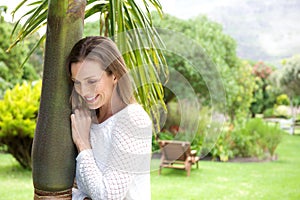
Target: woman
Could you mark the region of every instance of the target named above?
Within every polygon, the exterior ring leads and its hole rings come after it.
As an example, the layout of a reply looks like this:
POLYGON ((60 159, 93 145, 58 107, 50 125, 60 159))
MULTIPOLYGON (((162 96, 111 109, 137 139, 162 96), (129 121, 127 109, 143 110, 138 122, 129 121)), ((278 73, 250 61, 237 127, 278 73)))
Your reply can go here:
POLYGON ((143 199, 151 199, 150 188, 150 169, 152 124, 150 118, 141 106, 137 104, 134 98, 131 82, 123 59, 119 51, 113 41, 104 37, 96 36, 82 39, 73 47, 67 60, 67 64, 74 86, 71 98, 74 112, 71 116, 72 130, 72 137, 79 153, 76 159, 76 181, 78 188, 73 188, 73 195, 72 199, 91 199, 95 200, 106 199, 134 199, 138 200, 143 199))

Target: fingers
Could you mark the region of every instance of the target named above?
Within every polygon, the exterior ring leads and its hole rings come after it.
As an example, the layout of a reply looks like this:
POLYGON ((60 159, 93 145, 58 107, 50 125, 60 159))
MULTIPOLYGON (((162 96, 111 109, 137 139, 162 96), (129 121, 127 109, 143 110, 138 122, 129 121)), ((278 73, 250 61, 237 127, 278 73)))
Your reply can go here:
POLYGON ((75 120, 75 114, 71 114, 71 122, 72 130, 72 134, 74 134, 74 131, 77 131, 76 127, 75 123, 76 125, 76 120, 75 122, 76 118, 75 120))
POLYGON ((89 112, 84 111, 81 109, 76 109, 73 114, 70 115, 72 126, 72 135, 73 141, 77 148, 79 152, 85 149, 90 149, 91 147, 89 139, 89 134, 91 123, 91 116, 86 114, 89 112))
POLYGON ((75 122, 75 114, 71 114, 70 118, 71 116, 71 121, 72 123, 75 122))
POLYGON ((76 124, 75 126, 76 123, 75 114, 71 114, 71 118, 70 116, 71 120, 71 123, 72 129, 76 129, 76 124))
POLYGON ((75 109, 73 115, 74 115, 80 118, 87 117, 89 117, 90 119, 91 115, 91 111, 86 109, 75 109))
POLYGON ((91 113, 89 110, 85 109, 81 109, 80 111, 82 116, 86 117, 90 117, 91 116, 90 112, 91 113))
POLYGON ((76 109, 72 115, 70 116, 73 129, 77 131, 79 131, 79 133, 89 133, 89 131, 91 124, 91 112, 82 110, 83 109, 76 109))
POLYGON ((81 114, 80 110, 82 109, 75 109, 74 112, 75 117, 76 116, 80 116, 80 112, 81 114))

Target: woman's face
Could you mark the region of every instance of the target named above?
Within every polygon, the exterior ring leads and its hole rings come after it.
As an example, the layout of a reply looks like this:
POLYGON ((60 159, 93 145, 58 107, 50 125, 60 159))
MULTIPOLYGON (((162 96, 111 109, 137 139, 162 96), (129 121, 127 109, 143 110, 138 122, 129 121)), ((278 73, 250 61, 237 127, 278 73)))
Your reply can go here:
POLYGON ((117 80, 114 75, 110 75, 105 71, 101 67, 100 63, 94 61, 88 60, 84 60, 86 61, 71 64, 71 69, 72 79, 74 83, 74 87, 77 93, 83 98, 90 109, 98 109, 104 105, 108 105, 111 101, 113 91, 114 87, 117 82, 117 80))

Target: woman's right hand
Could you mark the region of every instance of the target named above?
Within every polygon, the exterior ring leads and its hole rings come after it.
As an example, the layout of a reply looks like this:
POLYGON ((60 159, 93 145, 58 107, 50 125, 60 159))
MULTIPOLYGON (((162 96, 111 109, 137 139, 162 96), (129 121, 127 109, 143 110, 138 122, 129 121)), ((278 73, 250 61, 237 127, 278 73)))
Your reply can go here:
POLYGON ((91 149, 90 138, 91 115, 90 110, 76 109, 73 114, 71 114, 72 131, 72 135, 73 141, 77 148, 79 152, 80 152, 86 149, 91 149))

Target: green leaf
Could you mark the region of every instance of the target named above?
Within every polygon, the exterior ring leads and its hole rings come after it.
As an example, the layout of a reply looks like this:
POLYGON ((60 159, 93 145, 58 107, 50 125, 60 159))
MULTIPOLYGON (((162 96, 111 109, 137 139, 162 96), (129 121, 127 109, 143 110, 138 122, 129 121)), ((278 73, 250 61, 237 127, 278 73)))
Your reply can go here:
MULTIPOLYGON (((143 0, 142 2, 145 9, 143 9, 133 0, 110 0, 106 1, 100 0, 88 0, 84 18, 86 19, 95 14, 99 13, 100 29, 100 33, 113 38, 121 49, 126 63, 130 69, 135 69, 135 74, 133 74, 133 78, 137 85, 142 86, 137 89, 137 98, 139 102, 143 104, 145 109, 150 113, 151 106, 159 103, 166 109, 163 99, 163 89, 159 79, 159 75, 168 76, 167 64, 162 51, 164 45, 157 32, 153 27, 150 10, 150 6, 154 7, 162 17, 162 7, 158 0, 143 0)), ((22 16, 17 22, 12 32, 12 39, 17 30, 17 26, 21 24, 21 19, 28 18, 18 31, 17 36, 11 44, 10 49, 45 25, 47 20, 48 6, 48 0, 41 0, 28 4, 33 8, 22 16)), ((13 15, 22 7, 26 5, 27 0, 23 0, 13 11, 13 15)), ((42 36, 30 53, 29 56, 39 44, 45 40, 45 36, 42 36)), ((153 116, 156 118, 160 115, 156 112, 153 116)), ((27 57, 21 66, 23 66, 28 59, 27 57)))

